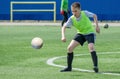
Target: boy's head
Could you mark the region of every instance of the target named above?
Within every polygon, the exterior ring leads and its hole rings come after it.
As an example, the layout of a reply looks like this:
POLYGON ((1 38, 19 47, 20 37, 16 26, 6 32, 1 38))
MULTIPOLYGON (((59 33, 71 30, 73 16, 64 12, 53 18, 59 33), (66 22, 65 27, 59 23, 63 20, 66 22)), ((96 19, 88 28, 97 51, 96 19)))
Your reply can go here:
POLYGON ((80 15, 81 7, 79 2, 74 2, 71 6, 71 10, 73 14, 75 17, 79 17, 80 15))
POLYGON ((75 2, 73 3, 72 3, 71 7, 75 8, 79 8, 80 10, 80 6, 81 7, 79 2, 75 2))

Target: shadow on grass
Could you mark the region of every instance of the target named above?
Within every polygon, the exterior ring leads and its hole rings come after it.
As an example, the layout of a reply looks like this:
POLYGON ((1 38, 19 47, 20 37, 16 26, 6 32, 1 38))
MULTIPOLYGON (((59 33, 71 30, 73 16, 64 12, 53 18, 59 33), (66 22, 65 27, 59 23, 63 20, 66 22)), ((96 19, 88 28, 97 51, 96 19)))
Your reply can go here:
MULTIPOLYGON (((86 71, 78 71, 74 70, 71 72, 77 72, 90 73, 101 74, 112 75, 116 76, 120 76, 120 71, 101 71, 97 73, 96 73, 93 71, 88 71, 90 72, 86 71)), ((81 75, 77 75, 75 76, 79 76, 81 75)))

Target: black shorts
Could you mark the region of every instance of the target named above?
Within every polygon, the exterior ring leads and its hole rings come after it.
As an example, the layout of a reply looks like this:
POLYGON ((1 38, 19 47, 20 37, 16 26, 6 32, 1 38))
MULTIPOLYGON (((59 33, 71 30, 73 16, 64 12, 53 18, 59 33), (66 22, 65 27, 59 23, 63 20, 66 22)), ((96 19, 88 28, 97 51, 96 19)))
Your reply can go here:
POLYGON ((91 43, 95 43, 95 34, 92 33, 87 35, 80 34, 76 34, 74 38, 74 40, 80 43, 81 45, 82 47, 85 41, 86 42, 87 40, 88 44, 91 43))

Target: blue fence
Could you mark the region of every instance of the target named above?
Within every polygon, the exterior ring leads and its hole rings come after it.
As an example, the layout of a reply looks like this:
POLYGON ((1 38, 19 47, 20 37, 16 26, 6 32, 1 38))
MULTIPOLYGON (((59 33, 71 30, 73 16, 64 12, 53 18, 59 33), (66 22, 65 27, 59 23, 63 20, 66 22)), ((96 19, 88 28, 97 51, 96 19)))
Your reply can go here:
MULTIPOLYGON (((120 4, 119 6, 120 0, 69 0, 69 8, 70 10, 70 6, 73 2, 78 1, 81 3, 82 10, 87 10, 93 12, 98 15, 98 19, 102 21, 105 20, 120 20, 120 4)), ((57 20, 61 20, 62 18, 62 16, 60 14, 60 6, 61 0, 0 0, 0 20, 10 20, 10 2, 13 1, 56 1, 56 18, 57 20)), ((53 20, 53 13, 51 12, 15 12, 14 15, 14 19, 17 20, 53 20)), ((43 7, 42 8, 52 8, 52 6, 50 5, 43 6, 45 5, 16 5, 15 4, 15 8, 20 8, 24 9, 29 8, 34 8, 41 9, 41 6, 43 7)), ((72 15, 71 13, 70 15, 72 15)))

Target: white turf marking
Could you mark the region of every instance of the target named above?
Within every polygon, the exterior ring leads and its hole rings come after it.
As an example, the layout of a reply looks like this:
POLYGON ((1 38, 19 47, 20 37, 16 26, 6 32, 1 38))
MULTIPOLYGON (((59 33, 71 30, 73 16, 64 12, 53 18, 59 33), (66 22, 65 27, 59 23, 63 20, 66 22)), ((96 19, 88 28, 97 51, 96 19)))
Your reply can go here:
MULTIPOLYGON (((59 65, 55 64, 54 61, 58 59, 65 58, 67 56, 58 56, 60 57, 55 57, 48 59, 46 63, 49 65, 58 67, 65 68, 67 66, 59 65)), ((89 70, 77 68, 73 68, 71 69, 83 72, 95 72, 93 70, 89 70)), ((104 72, 100 72, 100 74, 114 75, 119 76, 120 76, 120 74, 118 73, 112 73, 104 72)), ((103 52, 101 53, 97 53, 100 54, 120 54, 120 52, 103 52)), ((74 56, 81 56, 90 55, 88 54, 78 54, 76 55, 74 56)))

